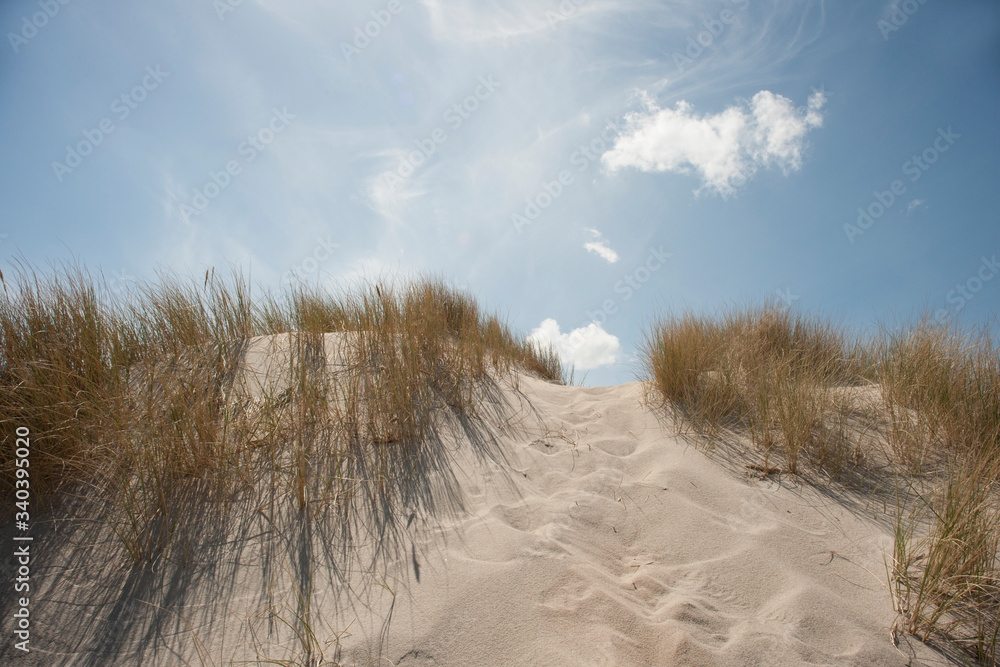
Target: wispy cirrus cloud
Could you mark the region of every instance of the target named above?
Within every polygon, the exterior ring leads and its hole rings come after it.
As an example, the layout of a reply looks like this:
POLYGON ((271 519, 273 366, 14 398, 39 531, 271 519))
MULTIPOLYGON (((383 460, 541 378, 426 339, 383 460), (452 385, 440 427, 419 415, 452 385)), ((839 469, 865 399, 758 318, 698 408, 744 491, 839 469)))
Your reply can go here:
POLYGON ((561 2, 539 3, 534 0, 507 0, 500 2, 484 2, 480 0, 422 0, 423 8, 428 14, 432 31, 437 39, 479 44, 502 43, 515 39, 530 37, 545 37, 564 24, 583 19, 586 15, 621 8, 605 0, 565 0, 561 2))

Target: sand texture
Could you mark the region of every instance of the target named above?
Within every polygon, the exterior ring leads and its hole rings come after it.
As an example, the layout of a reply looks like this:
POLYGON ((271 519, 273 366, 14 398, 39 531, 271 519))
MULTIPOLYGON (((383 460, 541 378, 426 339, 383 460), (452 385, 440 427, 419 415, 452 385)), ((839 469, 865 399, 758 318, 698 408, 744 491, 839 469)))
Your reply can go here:
MULTIPOLYGON (((334 511, 249 499, 223 521, 206 510, 204 523, 156 563, 139 566, 104 554, 115 553, 114 536, 81 522, 63 521, 36 543, 31 655, 21 656, 4 640, 2 664, 132 665, 241 664, 269 659, 307 665, 307 644, 334 664, 408 665, 928 665, 940 660, 925 647, 904 637, 897 649, 889 635, 895 617, 886 585, 884 555, 892 550, 890 519, 861 495, 800 484, 794 477, 754 475, 739 461, 711 455, 673 432, 665 417, 645 406, 640 383, 600 388, 565 387, 522 376, 515 385, 504 379, 489 390, 475 420, 444 419, 430 449, 391 503, 356 510, 350 536, 333 524, 334 511), (302 640, 307 626, 315 639, 302 640)), ((248 372, 268 376, 258 340, 248 372)))

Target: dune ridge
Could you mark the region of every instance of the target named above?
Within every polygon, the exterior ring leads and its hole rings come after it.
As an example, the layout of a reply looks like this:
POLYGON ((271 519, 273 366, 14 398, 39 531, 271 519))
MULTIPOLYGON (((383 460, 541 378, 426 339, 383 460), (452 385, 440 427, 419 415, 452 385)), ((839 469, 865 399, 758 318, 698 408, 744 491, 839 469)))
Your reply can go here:
MULTIPOLYGON (((886 583, 884 554, 892 552, 891 518, 859 497, 825 492, 783 476, 756 476, 740 463, 710 457, 664 425, 671 417, 646 406, 640 382, 601 388, 567 387, 522 374, 493 378, 473 419, 444 414, 427 457, 414 463, 412 479, 389 503, 356 508, 347 531, 337 527, 328 507, 297 507, 292 497, 267 504, 261 495, 237 502, 228 521, 207 521, 153 564, 136 564, 106 557, 116 551, 112 534, 71 522, 59 524, 38 549, 45 557, 33 610, 36 633, 33 654, 18 664, 223 664, 568 665, 935 665, 936 655, 903 637, 897 649, 889 635, 895 616, 886 583)), ((287 377, 280 336, 253 339, 245 349, 241 383, 250 396, 274 392, 287 377)))

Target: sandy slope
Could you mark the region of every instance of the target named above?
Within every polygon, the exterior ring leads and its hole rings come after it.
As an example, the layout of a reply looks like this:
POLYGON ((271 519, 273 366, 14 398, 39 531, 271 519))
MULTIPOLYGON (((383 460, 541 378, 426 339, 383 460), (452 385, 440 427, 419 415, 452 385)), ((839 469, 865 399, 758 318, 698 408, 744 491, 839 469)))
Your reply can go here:
POLYGON ((541 422, 506 442, 512 474, 496 471, 505 483, 484 483, 481 465, 459 455, 467 515, 418 537, 415 552, 421 575, 417 584, 412 576, 394 620, 387 655, 398 664, 487 665, 782 665, 805 664, 902 665, 908 661, 891 645, 889 630, 894 617, 884 583, 883 551, 892 548, 886 530, 868 512, 787 482, 751 480, 664 433, 655 417, 641 405, 641 386, 635 383, 598 389, 561 387, 528 379, 521 386, 541 422))
POLYGON ((289 629, 307 616, 326 657, 348 664, 453 665, 881 665, 929 664, 925 647, 889 641, 894 615, 885 585, 883 554, 892 548, 887 518, 848 496, 796 484, 793 479, 752 479, 739 464, 712 459, 672 434, 643 403, 639 383, 603 388, 562 387, 523 377, 517 390, 505 388, 482 410, 488 429, 445 430, 439 444, 441 453, 410 495, 416 509, 396 510, 395 524, 372 526, 350 546, 350 559, 338 551, 336 534, 286 508, 258 508, 201 536, 208 546, 143 569, 99 558, 112 540, 65 529, 37 547, 45 555, 36 574, 42 588, 33 603, 35 652, 25 658, 13 653, 6 638, 0 654, 4 664, 228 664, 232 661, 295 657, 296 643, 289 629))

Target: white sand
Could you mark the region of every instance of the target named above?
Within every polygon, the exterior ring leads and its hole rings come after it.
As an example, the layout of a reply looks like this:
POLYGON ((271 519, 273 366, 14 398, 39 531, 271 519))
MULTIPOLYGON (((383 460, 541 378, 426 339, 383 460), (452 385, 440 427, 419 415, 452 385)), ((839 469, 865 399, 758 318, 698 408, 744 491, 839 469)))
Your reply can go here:
MULTIPOLYGON (((792 478, 751 479, 740 462, 716 460, 672 434, 642 402, 641 384, 599 388, 562 387, 522 376, 518 392, 509 387, 496 397, 509 405, 505 417, 481 410, 488 427, 473 435, 444 432, 435 468, 413 491, 422 505, 412 513, 399 510, 395 527, 358 538, 349 558, 323 551, 337 540, 320 526, 307 533, 296 514, 268 507, 225 529, 217 551, 195 550, 181 569, 178 557, 145 570, 94 560, 91 541, 73 532, 76 552, 49 544, 47 568, 37 574, 45 589, 33 601, 35 653, 15 664, 228 664, 232 661, 295 657, 296 645, 286 624, 305 615, 305 597, 313 629, 326 657, 345 664, 448 665, 937 665, 928 648, 904 638, 898 650, 889 639, 894 617, 882 558, 892 547, 889 518, 846 493, 800 485, 792 478), (382 557, 370 564, 375 540, 383 540, 382 557), (312 566, 312 591, 302 584, 312 566), (332 573, 333 563, 349 571, 332 573)), ((16 657, 5 644, 0 660, 16 657)))
POLYGON ((412 563, 400 562, 396 577, 404 600, 394 616, 387 657, 398 665, 795 665, 802 664, 903 665, 908 661, 889 641, 894 615, 886 587, 883 554, 892 550, 888 528, 863 509, 788 482, 749 480, 672 436, 643 405, 639 383, 596 389, 557 386, 526 379, 521 388, 545 426, 505 441, 510 470, 476 463, 467 452, 455 452, 467 514, 414 538, 421 577, 416 584, 412 563))

